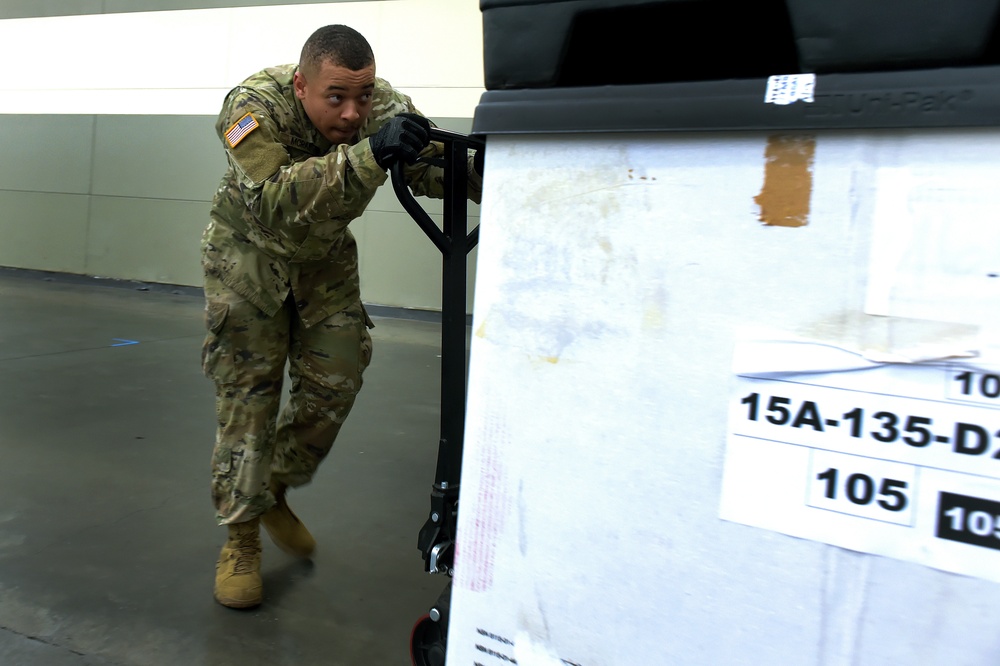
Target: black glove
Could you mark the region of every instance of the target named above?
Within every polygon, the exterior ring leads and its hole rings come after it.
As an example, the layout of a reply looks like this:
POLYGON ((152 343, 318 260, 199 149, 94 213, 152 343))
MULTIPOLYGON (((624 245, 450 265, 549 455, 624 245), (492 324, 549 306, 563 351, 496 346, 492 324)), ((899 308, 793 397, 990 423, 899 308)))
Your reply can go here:
POLYGON ((484 175, 484 161, 486 148, 482 147, 475 152, 473 159, 473 167, 476 173, 481 177, 484 175))
POLYGON ((430 124, 427 119, 417 114, 402 113, 388 120, 370 139, 370 146, 375 160, 382 169, 387 169, 400 159, 407 164, 414 163, 419 153, 430 141, 430 124))

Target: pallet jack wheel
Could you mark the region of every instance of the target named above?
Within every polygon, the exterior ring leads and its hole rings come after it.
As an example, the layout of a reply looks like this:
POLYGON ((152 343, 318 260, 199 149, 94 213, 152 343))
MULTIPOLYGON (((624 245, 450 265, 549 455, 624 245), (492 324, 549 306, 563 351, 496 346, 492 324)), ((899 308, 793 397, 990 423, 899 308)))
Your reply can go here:
POLYGON ((451 582, 449 581, 431 610, 417 621, 413 628, 410 645, 411 658, 413 666, 444 666, 445 662, 450 602, 451 582))
POLYGON ((446 636, 442 630, 443 628, 440 622, 433 621, 429 615, 425 615, 416 622, 411 635, 411 657, 413 666, 444 666, 446 651, 446 636))

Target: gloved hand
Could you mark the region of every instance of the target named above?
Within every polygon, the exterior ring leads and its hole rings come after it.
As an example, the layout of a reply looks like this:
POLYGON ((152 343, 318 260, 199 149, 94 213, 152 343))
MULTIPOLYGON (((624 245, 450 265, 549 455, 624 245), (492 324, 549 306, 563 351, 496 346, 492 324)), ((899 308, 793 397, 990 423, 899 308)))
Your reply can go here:
POLYGON ((417 114, 402 113, 392 118, 381 127, 376 134, 370 137, 370 145, 375 160, 382 169, 387 169, 400 159, 409 164, 414 163, 419 153, 429 142, 430 123, 427 119, 417 114))

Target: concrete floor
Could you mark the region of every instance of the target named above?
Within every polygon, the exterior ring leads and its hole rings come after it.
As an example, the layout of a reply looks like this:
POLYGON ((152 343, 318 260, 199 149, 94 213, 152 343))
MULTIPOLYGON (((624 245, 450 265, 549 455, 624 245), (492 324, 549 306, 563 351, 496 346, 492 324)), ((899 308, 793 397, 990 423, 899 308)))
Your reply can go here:
POLYGON ((415 540, 428 510, 438 442, 439 326, 433 323, 378 317, 373 334, 375 350, 363 390, 337 444, 314 483, 289 495, 290 503, 317 538, 320 547, 313 563, 294 560, 263 537, 264 604, 256 610, 238 611, 219 606, 212 598, 214 564, 225 533, 215 525, 209 495, 209 460, 214 434, 213 389, 200 372, 199 357, 203 334, 201 297, 188 293, 43 279, 39 274, 0 273, 0 666, 255 665, 395 666, 409 664, 408 642, 413 622, 434 603, 446 580, 425 574, 415 540))

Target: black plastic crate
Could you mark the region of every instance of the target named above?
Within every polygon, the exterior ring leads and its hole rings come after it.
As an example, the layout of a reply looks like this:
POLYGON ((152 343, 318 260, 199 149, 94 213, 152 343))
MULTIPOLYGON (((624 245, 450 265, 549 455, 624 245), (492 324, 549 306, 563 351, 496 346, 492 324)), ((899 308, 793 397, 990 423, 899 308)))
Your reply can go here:
POLYGON ((951 66, 986 65, 1000 62, 997 35, 998 0, 481 0, 484 30, 485 85, 489 90, 638 84, 752 78, 777 74, 882 71, 951 66))

